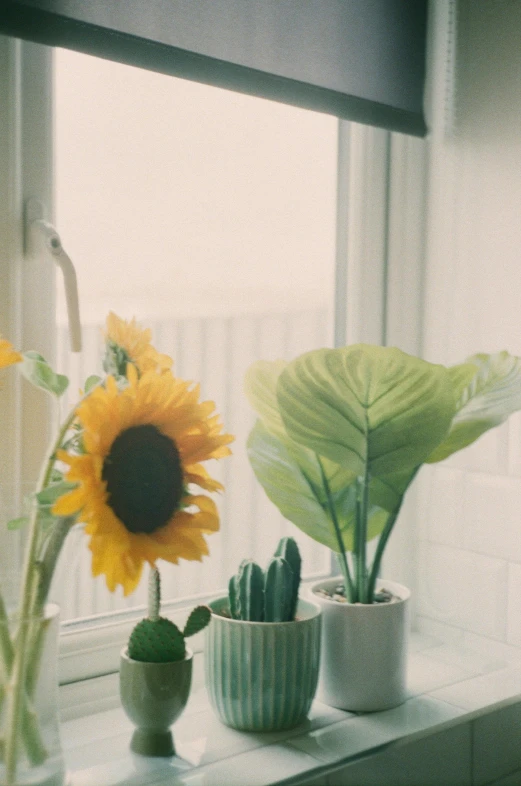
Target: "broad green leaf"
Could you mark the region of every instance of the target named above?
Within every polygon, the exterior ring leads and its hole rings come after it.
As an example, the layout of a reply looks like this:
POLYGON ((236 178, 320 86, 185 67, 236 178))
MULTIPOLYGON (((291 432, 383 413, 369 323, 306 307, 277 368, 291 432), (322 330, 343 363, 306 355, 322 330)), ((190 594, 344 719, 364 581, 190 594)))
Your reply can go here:
POLYGON ((369 498, 372 503, 389 512, 392 512, 398 508, 405 493, 416 474, 417 466, 403 471, 393 473, 380 477, 375 477, 371 478, 369 486, 369 498))
MULTIPOLYGON (((323 487, 309 481, 288 444, 270 432, 259 419, 251 431, 247 444, 248 455, 255 474, 269 498, 278 508, 283 516, 316 541, 335 551, 339 550, 331 517, 327 509, 326 493, 323 487)), ((353 482, 332 494, 333 501, 346 550, 352 550, 356 500, 356 489, 353 482)), ((388 513, 372 504, 369 512, 368 539, 375 537, 383 530, 388 513)), ((320 473, 317 460, 317 467, 314 471, 320 473)))
POLYGON ((23 352, 23 361, 21 365, 22 373, 30 383, 58 397, 62 396, 68 386, 69 382, 67 377, 63 375, 55 373, 45 359, 39 354, 33 351, 23 352))
POLYGON ((277 381, 281 373, 287 365, 286 360, 266 361, 260 360, 252 364, 245 373, 244 386, 246 395, 250 404, 270 432, 284 439, 287 437, 285 428, 280 415, 276 394, 277 381))
POLYGON ((294 458, 280 439, 266 429, 261 420, 257 422, 250 433, 247 443, 248 456, 257 479, 263 487, 268 497, 278 508, 284 517, 296 525, 304 532, 317 541, 334 550, 338 549, 330 520, 315 496, 312 489, 294 458))
POLYGON ((301 356, 287 365, 278 378, 277 397, 279 408, 287 433, 292 439, 354 473, 362 476, 367 468, 370 475, 380 477, 414 468, 421 464, 446 435, 455 411, 454 396, 448 369, 406 354, 398 349, 360 344, 342 348, 314 350, 301 356))
POLYGON ((465 391, 475 377, 478 366, 476 363, 470 362, 467 360, 466 362, 448 368, 450 378, 456 403, 456 408, 460 406, 466 395, 465 391))
MULTIPOLYGON (((322 475, 318 458, 314 452, 292 440, 286 435, 281 440, 307 480, 317 496, 321 501, 325 503, 322 475)), ((355 482, 357 476, 350 471, 345 469, 326 458, 321 457, 322 466, 327 478, 330 490, 334 493, 341 491, 355 482)))
POLYGON ((506 352, 501 352, 493 355, 478 354, 469 358, 466 363, 449 369, 456 395, 456 413, 452 421, 449 433, 427 458, 428 463, 438 462, 472 443, 488 430, 501 424, 514 412, 521 409, 521 359, 506 352))
MULTIPOLYGON (((299 465, 301 470, 314 488, 320 492, 322 488, 322 482, 320 469, 315 453, 290 439, 287 433, 280 414, 276 394, 277 382, 280 374, 288 364, 285 360, 270 361, 258 361, 251 365, 245 374, 245 392, 252 407, 257 413, 267 429, 282 440, 299 465)), ((331 489, 335 491, 342 489, 354 482, 356 476, 352 472, 330 461, 326 458, 322 459, 331 489)))

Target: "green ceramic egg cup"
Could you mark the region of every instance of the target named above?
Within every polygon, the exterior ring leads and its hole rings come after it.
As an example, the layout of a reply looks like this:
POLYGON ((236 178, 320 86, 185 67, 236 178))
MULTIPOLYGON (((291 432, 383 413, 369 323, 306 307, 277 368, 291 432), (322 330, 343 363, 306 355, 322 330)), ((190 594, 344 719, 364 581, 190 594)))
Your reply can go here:
POLYGON ((164 663, 141 662, 130 659, 125 648, 121 651, 120 664, 120 694, 122 705, 128 717, 136 726, 130 745, 132 751, 145 756, 166 757, 175 755, 175 745, 170 727, 182 713, 186 705, 191 689, 193 653, 188 649, 184 660, 164 663))

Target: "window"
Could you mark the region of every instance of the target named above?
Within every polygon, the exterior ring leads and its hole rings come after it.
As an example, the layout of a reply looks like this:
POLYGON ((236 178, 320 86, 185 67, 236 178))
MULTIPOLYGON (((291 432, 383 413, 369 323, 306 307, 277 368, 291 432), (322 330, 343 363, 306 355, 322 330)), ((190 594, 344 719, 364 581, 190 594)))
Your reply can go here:
MULTIPOLYGON (((306 572, 311 575, 328 571, 329 555, 283 519, 256 482, 246 456, 246 440, 254 419, 241 387, 247 365, 259 358, 290 358, 306 350, 332 343, 335 246, 337 124, 335 118, 59 49, 54 54, 55 116, 55 211, 61 238, 77 269, 84 347, 79 359, 70 354, 62 282, 57 282, 57 341, 59 370, 72 377, 71 404, 88 374, 99 371, 102 327, 108 310, 151 327, 157 348, 173 357, 177 376, 201 382, 202 396, 214 401, 228 431, 234 434, 233 456, 210 469, 226 486, 220 499, 221 532, 208 538, 210 554, 203 562, 161 566, 163 600, 222 590, 244 555, 266 563, 281 535, 292 533, 299 539, 306 572)), ((62 556, 63 581, 55 584, 64 620, 146 603, 146 576, 130 598, 106 590, 104 576, 92 581, 89 551, 72 537, 62 556)))
MULTIPOLYGON (((245 454, 245 441, 253 418, 241 389, 244 370, 255 358, 291 357, 315 346, 358 340, 383 341, 389 149, 389 133, 321 115, 59 50, 55 51, 54 120, 50 109, 53 86, 50 49, 0 37, 0 101, 9 111, 0 114, 1 166, 0 237, 0 274, 8 285, 0 290, 0 329, 25 348, 37 348, 72 377, 72 392, 99 366, 100 327, 109 308, 152 327, 158 348, 174 356, 177 374, 202 382, 203 395, 214 400, 228 430, 236 435, 233 458, 220 463, 226 491, 221 500, 222 532, 209 538, 210 556, 205 562, 165 568, 165 596, 173 599, 218 591, 247 553, 264 563, 282 533, 290 532, 300 538, 307 573, 328 572, 329 555, 282 520, 255 482, 245 454), (24 255, 23 209, 30 197, 41 200, 46 218, 54 218, 65 247, 77 266, 85 348, 80 358, 69 356, 60 281, 50 263, 34 253, 27 234, 24 255)), ((141 589, 128 600, 110 594, 90 576, 88 556, 80 531, 68 540, 55 586, 66 618, 66 680, 116 668, 117 647, 107 653, 113 625, 134 615, 130 607, 146 602, 141 589), (90 654, 77 668, 75 658, 84 645, 90 654), (95 636, 99 637, 100 662, 94 664, 95 636)), ((5 391, 0 418, 9 437, 4 487, 33 480, 47 441, 48 403, 16 383, 5 391)), ((15 565, 20 553, 17 544, 6 557, 15 565)))

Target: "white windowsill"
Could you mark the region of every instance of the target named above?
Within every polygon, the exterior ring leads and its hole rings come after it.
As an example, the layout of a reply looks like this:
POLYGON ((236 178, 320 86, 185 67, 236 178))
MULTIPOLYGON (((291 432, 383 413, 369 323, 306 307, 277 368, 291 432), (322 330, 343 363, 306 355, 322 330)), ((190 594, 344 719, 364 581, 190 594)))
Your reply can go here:
POLYGON ((474 720, 484 715, 519 703, 521 690, 521 663, 509 663, 497 658, 470 652, 438 641, 428 636, 412 633, 411 638, 409 672, 410 699, 400 707, 385 712, 357 715, 330 708, 315 700, 308 720, 295 730, 272 733, 243 733, 230 729, 219 722, 208 703, 204 682, 202 653, 196 655, 193 687, 187 708, 173 728, 178 756, 171 759, 149 759, 130 754, 129 741, 133 728, 120 707, 118 695, 118 675, 114 674, 61 687, 62 718, 62 740, 72 786, 250 786, 268 786, 272 784, 325 784, 328 773, 357 760, 388 750, 393 746, 474 720))

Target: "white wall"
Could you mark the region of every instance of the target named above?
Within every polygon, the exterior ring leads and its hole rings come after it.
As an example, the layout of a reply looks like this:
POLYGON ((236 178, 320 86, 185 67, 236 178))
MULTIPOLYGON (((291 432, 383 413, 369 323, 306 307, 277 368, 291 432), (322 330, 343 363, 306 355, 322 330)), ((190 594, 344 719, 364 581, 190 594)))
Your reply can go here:
MULTIPOLYGON (((478 351, 493 352, 505 349, 521 356, 521 2, 514 0, 460 1, 458 6, 456 31, 454 115, 452 111, 450 46, 441 37, 436 41, 431 112, 432 130, 429 142, 429 179, 426 258, 425 263, 423 356, 428 360, 451 365, 478 351)), ((434 468, 424 468, 419 479, 419 514, 417 575, 418 625, 422 630, 468 641, 469 645, 490 649, 494 645, 507 654, 521 655, 521 417, 516 415, 506 424, 481 438, 476 444, 434 468)), ((445 0, 435 0, 442 5, 449 8, 445 0)))

